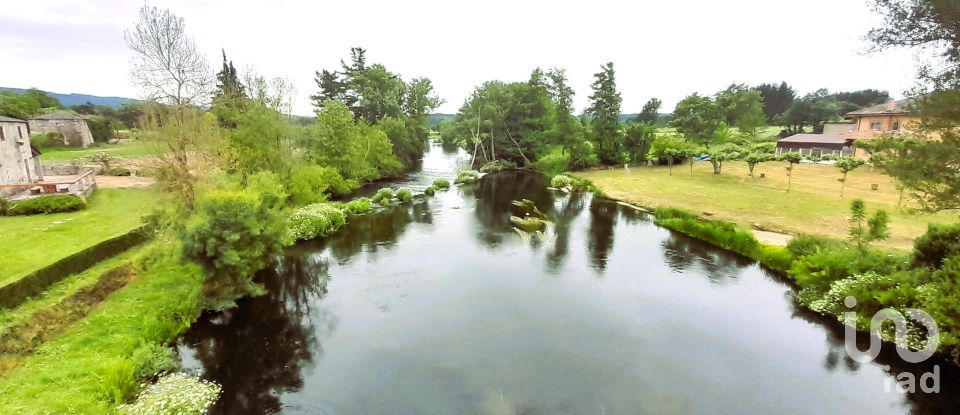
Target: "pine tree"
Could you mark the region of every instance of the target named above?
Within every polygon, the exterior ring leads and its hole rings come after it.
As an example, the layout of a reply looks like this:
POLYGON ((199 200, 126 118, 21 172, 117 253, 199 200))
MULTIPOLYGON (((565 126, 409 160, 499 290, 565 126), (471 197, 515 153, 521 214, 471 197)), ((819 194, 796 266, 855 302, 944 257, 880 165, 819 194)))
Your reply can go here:
POLYGON ((596 145, 596 152, 601 162, 605 164, 619 164, 625 161, 622 132, 619 124, 620 108, 622 100, 620 93, 616 90, 615 72, 612 61, 602 66, 602 70, 594 75, 595 79, 591 86, 594 92, 590 97, 591 103, 586 112, 593 117, 591 121, 592 137, 596 145))
POLYGON ((214 98, 218 100, 223 100, 236 101, 247 97, 244 85, 240 81, 233 63, 226 58, 225 50, 222 50, 223 58, 223 65, 221 71, 217 73, 217 83, 214 98))

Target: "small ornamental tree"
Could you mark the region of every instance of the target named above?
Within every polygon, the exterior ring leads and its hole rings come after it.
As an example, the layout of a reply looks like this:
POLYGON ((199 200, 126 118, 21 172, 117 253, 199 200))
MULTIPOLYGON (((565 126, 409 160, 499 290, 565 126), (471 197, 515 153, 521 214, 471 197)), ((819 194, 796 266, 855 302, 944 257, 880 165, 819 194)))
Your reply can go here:
POLYGON ((709 155, 710 159, 716 167, 715 172, 717 174, 721 173, 723 161, 740 159, 744 153, 744 149, 736 144, 728 143, 726 144, 719 145, 710 148, 707 154, 709 155))
POLYGON ((752 180, 754 177, 754 171, 757 165, 763 162, 771 161, 773 159, 773 155, 766 153, 752 152, 748 154, 742 159, 748 164, 749 177, 750 176, 752 180))
POLYGON ((835 160, 835 165, 842 173, 842 177, 837 180, 841 182, 840 192, 840 196, 842 199, 845 185, 848 173, 856 169, 865 164, 865 161, 858 158, 846 156, 841 156, 835 160))
POLYGON ((705 147, 689 144, 685 147, 681 151, 682 156, 687 158, 690 168, 690 178, 694 177, 693 176, 693 171, 694 163, 698 157, 702 156, 706 150, 705 147))
POLYGON ((886 212, 882 210, 878 210, 868 219, 864 202, 858 198, 851 203, 851 217, 849 220, 851 225, 849 231, 851 241, 854 242, 861 251, 865 251, 870 243, 877 240, 886 240, 889 236, 889 218, 886 212))
POLYGON ((802 156, 797 152, 787 152, 783 153, 779 156, 779 160, 787 162, 789 166, 785 167, 787 173, 788 179, 788 183, 787 192, 789 192, 791 188, 792 180, 792 173, 795 165, 799 164, 802 158, 802 156))

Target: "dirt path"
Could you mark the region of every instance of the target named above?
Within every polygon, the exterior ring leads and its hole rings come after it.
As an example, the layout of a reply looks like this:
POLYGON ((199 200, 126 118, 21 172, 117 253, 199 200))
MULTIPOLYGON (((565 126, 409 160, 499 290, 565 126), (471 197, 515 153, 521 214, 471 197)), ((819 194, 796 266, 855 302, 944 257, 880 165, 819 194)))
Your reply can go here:
POLYGON ((763 244, 777 246, 785 246, 793 239, 793 235, 775 232, 753 229, 752 232, 756 239, 763 244))
POLYGON ((154 183, 154 179, 149 177, 123 176, 104 176, 98 175, 96 178, 97 186, 100 188, 141 188, 149 186, 154 183))

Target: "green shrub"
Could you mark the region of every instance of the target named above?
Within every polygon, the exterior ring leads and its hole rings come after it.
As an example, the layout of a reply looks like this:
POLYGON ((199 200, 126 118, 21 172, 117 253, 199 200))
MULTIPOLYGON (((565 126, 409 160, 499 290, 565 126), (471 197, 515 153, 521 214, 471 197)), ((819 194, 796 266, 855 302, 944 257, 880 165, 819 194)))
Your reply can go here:
POLYGON ((263 292, 263 287, 253 282, 254 273, 269 266, 279 254, 287 235, 282 221, 272 209, 261 200, 260 195, 247 191, 215 191, 201 197, 198 201, 195 213, 186 223, 179 235, 184 257, 201 265, 205 269, 204 294, 210 308, 219 309, 233 306, 236 299, 250 295, 257 295, 263 292))
POLYGON ((482 166, 479 171, 483 173, 492 173, 499 172, 505 170, 512 169, 516 169, 517 167, 516 163, 508 160, 496 160, 488 163, 482 166))
POLYGON ((940 225, 930 224, 927 232, 915 240, 914 246, 913 257, 914 264, 923 267, 932 267, 936 268, 941 266, 946 258, 960 255, 960 223, 948 225, 940 225))
POLYGON ((511 223, 518 229, 528 232, 545 231, 547 227, 547 222, 542 219, 534 217, 523 217, 511 216, 510 219, 511 223))
POLYGON ((437 189, 434 185, 430 185, 424 189, 424 194, 431 197, 435 195, 437 189))
POLYGON ((475 171, 470 170, 466 171, 461 171, 457 176, 454 182, 456 184, 468 184, 475 183, 479 177, 479 173, 475 171))
POLYGON ((566 154, 561 146, 554 146, 549 149, 549 151, 539 157, 532 165, 532 167, 547 176, 561 174, 561 173, 570 169, 570 156, 566 154))
POLYGON ((403 203, 407 203, 413 200, 413 193, 411 189, 406 187, 402 187, 397 190, 395 195, 398 200, 403 203))
POLYGON ((0 216, 4 216, 7 215, 10 207, 10 204, 8 200, 4 198, 0 198, 0 216))
POLYGON ((202 415, 208 413, 209 409, 215 404, 221 393, 221 387, 214 383, 202 380, 197 377, 181 373, 174 373, 163 377, 154 384, 148 386, 137 398, 136 402, 128 405, 123 405, 118 408, 121 414, 138 415, 202 415))
POLYGON ((796 236, 788 243, 786 248, 796 257, 800 257, 814 254, 822 251, 841 249, 845 247, 842 242, 818 236, 802 234, 796 236))
POLYGON ((655 209, 654 216, 658 225, 677 231, 751 258, 756 258, 758 249, 761 246, 752 233, 738 229, 734 224, 718 221, 703 221, 691 213, 677 209, 665 208, 655 209))
POLYGON ((30 140, 31 144, 36 147, 41 149, 45 149, 64 146, 64 138, 61 132, 51 132, 50 133, 30 135, 30 140))
POLYGON ((156 375, 173 371, 178 368, 177 358, 173 349, 162 345, 151 343, 145 343, 136 349, 131 356, 134 366, 134 375, 138 381, 145 381, 151 379, 156 375))
POLYGON ((262 204, 271 209, 279 209, 285 206, 288 199, 289 195, 279 175, 273 172, 267 171, 262 171, 252 175, 247 178, 246 190, 259 196, 262 204))
POLYGON ((563 174, 555 175, 551 180, 551 187, 558 189, 572 188, 576 181, 574 178, 563 174))
POLYGON ((450 188, 450 184, 449 180, 442 178, 441 178, 434 180, 434 181, 432 185, 438 190, 443 190, 448 189, 450 188))
POLYGON ((383 188, 379 189, 373 197, 372 200, 382 206, 386 206, 389 205, 394 197, 394 191, 389 188, 383 188))
POLYGON ((348 194, 360 186, 355 180, 346 180, 333 168, 314 165, 296 166, 291 171, 289 178, 284 182, 290 196, 290 200, 296 207, 325 201, 327 193, 340 195, 348 194))
POLYGON ((113 168, 101 170, 100 174, 108 176, 116 176, 123 177, 132 175, 131 169, 120 167, 111 167, 113 168))
POLYGON ((105 399, 116 404, 120 404, 127 401, 135 395, 139 384, 135 376, 135 372, 133 362, 123 358, 109 361, 105 364, 100 374, 98 375, 100 379, 99 388, 100 395, 105 399))
POLYGON ((295 211, 288 220, 289 225, 292 235, 295 240, 308 240, 317 238, 327 236, 344 226, 346 221, 343 211, 330 204, 319 203, 306 206, 295 211))
POLYGON ((87 203, 84 197, 77 195, 58 194, 54 195, 46 195, 19 201, 7 210, 9 215, 29 215, 31 214, 67 212, 77 211, 85 208, 87 203))
POLYGON ((344 207, 345 210, 352 214, 360 214, 368 212, 372 209, 372 203, 370 199, 365 197, 361 197, 350 201, 345 204, 344 207))

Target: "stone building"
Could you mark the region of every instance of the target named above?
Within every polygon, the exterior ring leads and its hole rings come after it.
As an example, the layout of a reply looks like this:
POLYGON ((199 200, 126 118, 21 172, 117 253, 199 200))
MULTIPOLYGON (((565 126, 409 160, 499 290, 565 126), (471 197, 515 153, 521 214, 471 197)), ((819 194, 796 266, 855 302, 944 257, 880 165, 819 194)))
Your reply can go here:
POLYGON ((13 118, 0 116, 0 185, 26 184, 38 182, 43 179, 42 168, 39 159, 40 153, 30 145, 30 130, 28 122, 13 118))
POLYGON ((869 158, 869 154, 862 148, 856 148, 855 142, 875 139, 879 137, 910 133, 911 129, 915 127, 919 119, 909 111, 910 101, 906 100, 897 101, 892 99, 886 103, 865 108, 847 113, 845 117, 852 121, 845 123, 826 123, 822 134, 808 134, 804 133, 784 138, 778 141, 776 150, 777 154, 784 152, 797 151, 804 155, 851 155, 864 159, 869 158))
POLYGON ((62 134, 65 145, 80 147, 86 147, 93 144, 93 137, 86 120, 79 115, 67 112, 56 112, 35 117, 29 120, 30 131, 34 134, 43 134, 56 132, 62 134))

